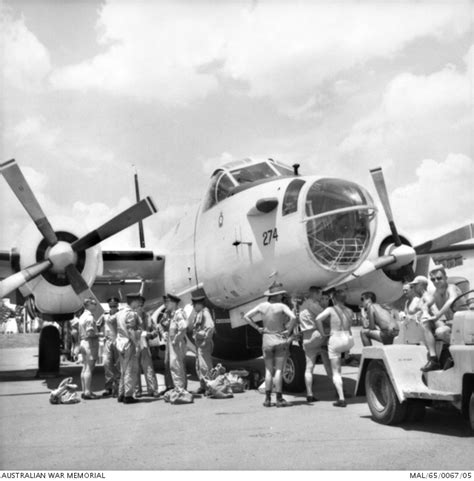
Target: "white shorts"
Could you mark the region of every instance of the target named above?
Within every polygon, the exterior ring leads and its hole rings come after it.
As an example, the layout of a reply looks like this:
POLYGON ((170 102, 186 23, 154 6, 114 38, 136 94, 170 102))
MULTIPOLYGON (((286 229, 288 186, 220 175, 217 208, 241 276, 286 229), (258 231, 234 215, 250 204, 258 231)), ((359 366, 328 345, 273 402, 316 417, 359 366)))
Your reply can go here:
POLYGON ((336 359, 341 357, 341 353, 349 351, 354 345, 354 341, 352 336, 349 331, 336 331, 331 334, 329 339, 328 346, 328 355, 329 359, 336 359))

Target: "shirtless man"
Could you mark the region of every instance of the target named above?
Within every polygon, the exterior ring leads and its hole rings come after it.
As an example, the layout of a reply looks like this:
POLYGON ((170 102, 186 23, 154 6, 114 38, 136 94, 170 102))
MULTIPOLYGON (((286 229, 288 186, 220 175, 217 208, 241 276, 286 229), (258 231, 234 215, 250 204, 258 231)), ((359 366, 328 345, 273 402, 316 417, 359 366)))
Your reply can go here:
POLYGON ((313 394, 313 371, 317 355, 320 354, 328 377, 331 379, 332 373, 327 351, 323 348, 327 343, 327 337, 321 335, 316 324, 316 316, 322 312, 327 307, 328 301, 327 296, 323 296, 320 288, 311 285, 308 297, 301 306, 299 316, 299 327, 303 337, 303 349, 305 353, 306 360, 305 379, 305 383, 307 395, 307 403, 319 401, 313 394))
POLYGON ((429 362, 421 369, 425 372, 442 368, 437 361, 435 347, 435 340, 439 339, 449 344, 450 339, 451 329, 445 322, 453 320, 453 314, 451 307, 454 300, 462 293, 458 287, 452 284, 448 284, 447 277, 444 267, 437 267, 430 271, 430 279, 433 283, 435 287, 435 291, 432 295, 428 296, 427 307, 431 315, 430 317, 423 317, 422 322, 425 336, 425 340, 429 354, 429 362))
POLYGON ((394 319, 389 311, 376 302, 376 297, 375 293, 369 291, 362 293, 361 298, 362 306, 366 312, 368 323, 368 327, 361 330, 360 334, 363 346, 372 346, 372 340, 375 340, 385 345, 393 344, 393 340, 399 334, 399 328, 396 320, 394 319))
POLYGON ((288 351, 288 347, 291 342, 291 335, 296 322, 296 317, 289 307, 281 302, 283 295, 287 293, 279 286, 274 285, 263 294, 268 297, 268 301, 259 304, 244 315, 244 320, 250 324, 256 330, 263 335, 262 340, 262 348, 265 365, 265 384, 266 398, 263 404, 266 408, 271 406, 271 397, 273 378, 274 377, 276 392, 276 407, 283 407, 289 406, 288 402, 282 398, 282 370, 286 361, 288 351), (258 326, 251 318, 257 314, 261 315, 263 322, 263 327, 258 326), (290 319, 288 327, 285 326, 290 319))
POLYGON ((337 407, 346 407, 346 402, 344 397, 342 377, 341 376, 341 353, 349 351, 354 346, 354 342, 351 331, 351 327, 353 312, 344 305, 346 295, 343 290, 336 290, 332 295, 333 307, 328 307, 320 314, 316 318, 316 322, 320 333, 325 336, 323 321, 329 318, 330 322, 330 335, 328 345, 328 354, 331 364, 333 376, 333 382, 338 394, 338 400, 333 405, 337 407))

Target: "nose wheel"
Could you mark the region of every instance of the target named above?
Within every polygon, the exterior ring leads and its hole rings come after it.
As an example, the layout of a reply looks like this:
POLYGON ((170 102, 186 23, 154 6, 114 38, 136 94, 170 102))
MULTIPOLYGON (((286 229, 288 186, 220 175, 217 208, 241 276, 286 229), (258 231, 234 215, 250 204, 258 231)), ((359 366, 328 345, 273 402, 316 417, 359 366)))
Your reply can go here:
POLYGON ((58 329, 52 325, 49 325, 42 328, 40 335, 39 342, 38 371, 38 378, 47 375, 54 376, 59 374, 60 364, 60 337, 58 329))

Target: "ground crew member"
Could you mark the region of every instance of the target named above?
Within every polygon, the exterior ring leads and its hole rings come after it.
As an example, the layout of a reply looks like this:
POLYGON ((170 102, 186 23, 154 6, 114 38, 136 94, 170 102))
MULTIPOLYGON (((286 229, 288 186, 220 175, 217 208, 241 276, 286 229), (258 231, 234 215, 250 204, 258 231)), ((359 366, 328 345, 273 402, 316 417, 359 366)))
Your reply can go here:
POLYGON ((344 397, 343 384, 341 373, 341 353, 349 351, 354 345, 354 341, 352 337, 351 328, 353 312, 348 308, 344 304, 346 297, 344 290, 335 290, 332 295, 333 306, 327 308, 315 318, 319 330, 322 335, 326 335, 324 330, 323 321, 329 318, 330 322, 330 335, 328 343, 328 354, 331 364, 333 376, 333 382, 338 394, 338 400, 333 405, 337 407, 346 407, 346 402, 344 397))
POLYGON ((139 301, 140 303, 136 311, 139 316, 140 320, 141 333, 140 340, 138 347, 139 370, 137 387, 135 396, 139 398, 142 394, 141 385, 141 376, 140 371, 142 371, 144 375, 147 388, 147 395, 157 398, 159 397, 156 375, 153 365, 150 348, 148 342, 148 340, 156 336, 152 331, 150 320, 148 315, 143 308, 145 300, 144 296, 140 296, 139 301))
POLYGON ((83 392, 81 397, 84 399, 96 399, 99 397, 92 392, 91 388, 93 371, 98 358, 99 348, 99 332, 92 313, 95 309, 97 305, 97 301, 93 298, 86 298, 84 301, 84 310, 79 319, 78 326, 80 345, 80 352, 83 362, 83 367, 81 373, 81 384, 83 392))
POLYGON ((121 310, 117 314, 117 333, 116 346, 119 354, 121 373, 119 386, 118 401, 127 404, 139 402, 133 395, 137 383, 138 371, 138 355, 137 344, 139 343, 140 335, 139 325, 140 321, 138 314, 134 311, 140 306, 140 293, 127 294, 127 300, 128 306, 121 310))
POLYGON ((119 354, 116 347, 117 327, 117 318, 116 316, 119 310, 119 300, 117 297, 113 297, 107 300, 109 307, 109 313, 103 315, 100 321, 103 325, 104 333, 104 355, 103 360, 105 383, 105 390, 102 396, 105 397, 117 397, 120 379, 120 365, 119 354))
POLYGON ((164 304, 157 309, 153 315, 156 319, 157 329, 161 342, 164 343, 165 350, 164 355, 164 371, 165 389, 159 393, 161 395, 174 388, 170 368, 169 344, 168 340, 169 338, 170 314, 167 308, 167 296, 163 297, 164 304))
POLYGON ((317 315, 321 313, 327 306, 328 301, 327 296, 323 296, 321 289, 315 286, 311 286, 309 290, 309 296, 303 303, 300 309, 298 322, 303 338, 303 348, 306 358, 305 381, 307 397, 307 402, 315 402, 319 400, 313 396, 313 373, 314 367, 318 353, 321 357, 327 374, 330 380, 332 377, 331 367, 327 351, 324 347, 327 343, 328 337, 322 336, 317 327, 315 320, 317 315))
POLYGON ((200 387, 195 394, 204 394, 206 390, 205 378, 212 368, 213 337, 215 329, 215 325, 211 313, 204 303, 206 296, 196 296, 191 298, 195 312, 191 314, 194 318, 192 324, 193 336, 196 346, 196 373, 200 382, 200 387))
POLYGON ((399 334, 399 327, 397 322, 392 315, 390 311, 386 309, 376 302, 376 297, 375 293, 369 291, 361 294, 361 302, 366 314, 367 320, 367 327, 362 328, 360 334, 363 346, 372 346, 372 339, 377 341, 385 345, 392 345, 394 338, 399 334))
POLYGON ((187 389, 187 381, 185 367, 186 343, 186 331, 187 327, 186 316, 183 309, 177 307, 182 299, 172 294, 167 294, 166 308, 169 312, 170 320, 168 338, 168 344, 170 368, 171 375, 174 387, 187 389))
MULTIPOLYGON (((444 267, 438 266, 430 271, 430 279, 435 287, 435 292, 428 296, 427 307, 431 316, 422 320, 426 344, 428 349, 430 359, 426 365, 422 368, 424 372, 441 368, 436 357, 435 340, 438 339, 448 344, 450 342, 451 328, 445 323, 452 320, 454 315, 451 309, 451 306, 456 298, 462 294, 461 290, 454 284, 448 284, 447 276, 444 267)), ((448 366, 442 366, 446 369, 452 366, 452 358, 450 358, 448 366)))
POLYGON ((273 285, 263 294, 268 297, 268 302, 262 302, 244 315, 244 320, 262 334, 262 348, 265 365, 265 385, 266 397, 263 404, 265 408, 271 406, 271 395, 273 383, 275 383, 277 407, 284 407, 289 406, 289 402, 282 398, 282 370, 286 361, 288 351, 288 347, 291 342, 291 335, 296 322, 296 317, 289 307, 281 302, 282 296, 287 292, 281 288, 281 285, 273 285), (258 326, 251 318, 257 314, 261 314, 263 322, 263 327, 258 326), (291 323, 286 327, 289 319, 291 323))

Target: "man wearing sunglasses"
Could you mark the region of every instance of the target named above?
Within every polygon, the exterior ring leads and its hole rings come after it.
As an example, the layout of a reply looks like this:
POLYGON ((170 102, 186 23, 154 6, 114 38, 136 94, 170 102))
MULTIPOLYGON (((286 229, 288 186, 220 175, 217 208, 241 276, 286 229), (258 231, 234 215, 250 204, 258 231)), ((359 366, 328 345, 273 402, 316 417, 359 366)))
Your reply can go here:
POLYGON ((427 307, 432 317, 422 318, 422 324, 425 336, 425 340, 429 353, 429 361, 422 369, 424 372, 437 369, 441 369, 436 357, 435 343, 437 338, 448 344, 450 340, 451 329, 445 322, 453 320, 453 314, 451 307, 453 302, 461 293, 460 289, 456 286, 452 284, 448 284, 447 276, 444 267, 437 267, 430 271, 430 279, 435 287, 435 292, 429 296, 427 307))

